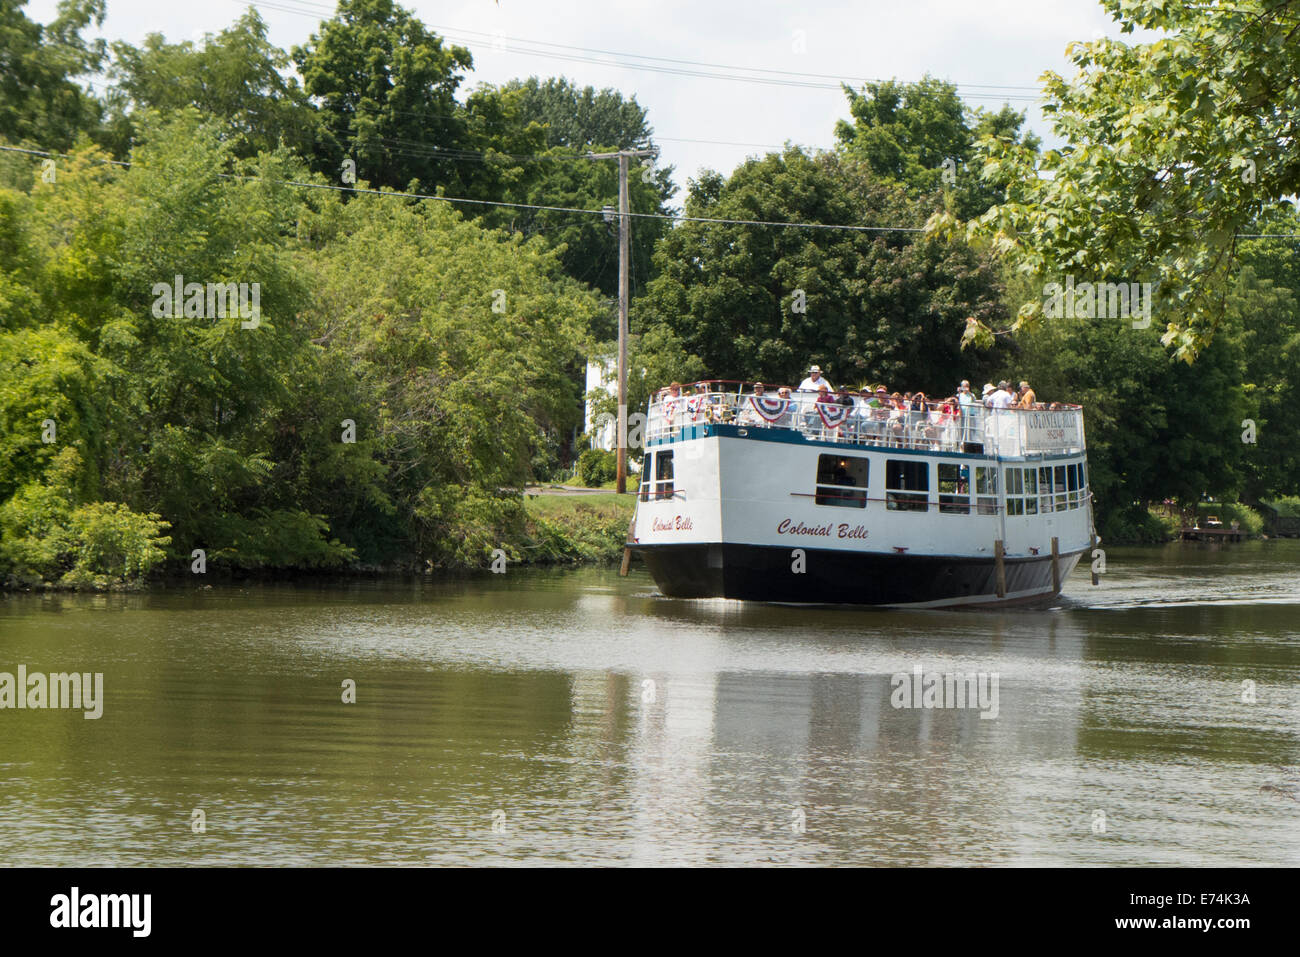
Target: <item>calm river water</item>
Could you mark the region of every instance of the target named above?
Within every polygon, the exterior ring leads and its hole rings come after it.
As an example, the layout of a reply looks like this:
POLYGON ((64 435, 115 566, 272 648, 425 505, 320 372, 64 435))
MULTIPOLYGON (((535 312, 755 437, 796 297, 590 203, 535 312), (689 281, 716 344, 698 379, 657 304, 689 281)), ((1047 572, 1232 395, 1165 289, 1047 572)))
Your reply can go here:
POLYGON ((914 613, 663 600, 642 570, 623 580, 611 569, 547 572, 517 570, 460 581, 193 589, 129 596, 0 596, 0 672, 103 672, 105 702, 98 721, 71 710, 0 710, 0 864, 566 864, 1300 865, 1300 542, 1112 550, 1099 588, 1077 571, 1054 610, 914 613), (998 680, 997 709, 894 707, 895 673, 911 682, 917 666, 925 673, 983 673, 998 680), (355 703, 343 703, 346 681, 355 681, 355 703))

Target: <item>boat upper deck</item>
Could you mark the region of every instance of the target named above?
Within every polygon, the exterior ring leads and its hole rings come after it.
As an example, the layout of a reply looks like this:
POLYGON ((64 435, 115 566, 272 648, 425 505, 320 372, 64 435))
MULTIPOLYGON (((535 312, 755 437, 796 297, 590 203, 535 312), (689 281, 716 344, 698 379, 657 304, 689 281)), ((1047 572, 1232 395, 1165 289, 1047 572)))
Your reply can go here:
POLYGON ((779 434, 813 442, 829 442, 928 452, 956 452, 1010 458, 1032 456, 1082 454, 1085 449, 1082 407, 1057 403, 1030 408, 990 409, 973 397, 969 404, 929 401, 927 411, 901 409, 868 393, 834 392, 819 400, 819 393, 791 391, 788 397, 779 395, 776 386, 757 396, 749 384, 711 380, 699 391, 697 382, 682 388, 679 396, 663 390, 649 403, 645 432, 646 445, 656 445, 698 435, 697 426, 712 424, 735 426, 734 435, 761 437, 755 430, 780 430, 779 434))

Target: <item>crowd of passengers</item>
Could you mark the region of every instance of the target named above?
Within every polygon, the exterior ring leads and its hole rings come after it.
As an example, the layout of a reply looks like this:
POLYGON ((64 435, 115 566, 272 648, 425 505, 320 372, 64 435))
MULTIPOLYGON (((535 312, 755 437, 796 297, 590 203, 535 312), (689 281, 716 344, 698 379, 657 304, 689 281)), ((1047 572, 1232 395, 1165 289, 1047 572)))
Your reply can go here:
POLYGON ((817 365, 812 365, 807 376, 796 390, 780 386, 773 394, 762 382, 754 383, 750 392, 730 392, 705 380, 694 384, 694 394, 676 381, 658 393, 658 410, 667 429, 696 422, 721 422, 761 428, 794 428, 823 439, 912 448, 955 449, 963 442, 980 441, 975 430, 988 410, 1061 410, 1061 403, 1042 404, 1026 380, 1014 391, 1008 381, 984 384, 980 398, 973 394, 969 381, 963 380, 955 393, 942 399, 929 398, 922 392, 892 392, 883 384, 866 384, 858 391, 836 391, 817 365))

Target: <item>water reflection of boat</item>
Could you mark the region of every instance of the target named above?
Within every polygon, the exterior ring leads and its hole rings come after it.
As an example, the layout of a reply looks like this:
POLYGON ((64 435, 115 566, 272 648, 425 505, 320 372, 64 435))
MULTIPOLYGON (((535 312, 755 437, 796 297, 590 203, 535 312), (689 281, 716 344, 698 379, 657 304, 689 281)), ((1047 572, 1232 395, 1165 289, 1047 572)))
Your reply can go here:
POLYGON ((961 415, 905 412, 884 417, 866 405, 817 402, 814 397, 759 397, 712 382, 707 389, 687 396, 660 395, 649 404, 638 504, 629 545, 644 559, 663 594, 673 597, 930 607, 1050 601, 1094 540, 1081 407, 1038 411, 967 406, 961 415))

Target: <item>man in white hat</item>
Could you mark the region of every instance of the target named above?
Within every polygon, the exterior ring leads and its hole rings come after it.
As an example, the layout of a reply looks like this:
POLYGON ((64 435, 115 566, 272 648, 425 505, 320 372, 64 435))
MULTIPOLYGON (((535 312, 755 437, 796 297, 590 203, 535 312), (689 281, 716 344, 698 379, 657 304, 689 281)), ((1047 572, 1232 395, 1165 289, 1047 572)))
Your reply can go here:
POLYGON ((992 408, 1001 410, 1011 408, 1014 404, 1014 400, 1010 390, 1010 383, 1006 380, 1001 380, 997 389, 987 396, 987 404, 992 408))
POLYGON ((814 364, 810 368, 809 375, 800 385, 798 391, 805 392, 818 393, 823 385, 827 387, 829 391, 834 392, 833 388, 827 380, 822 376, 820 367, 814 364))

